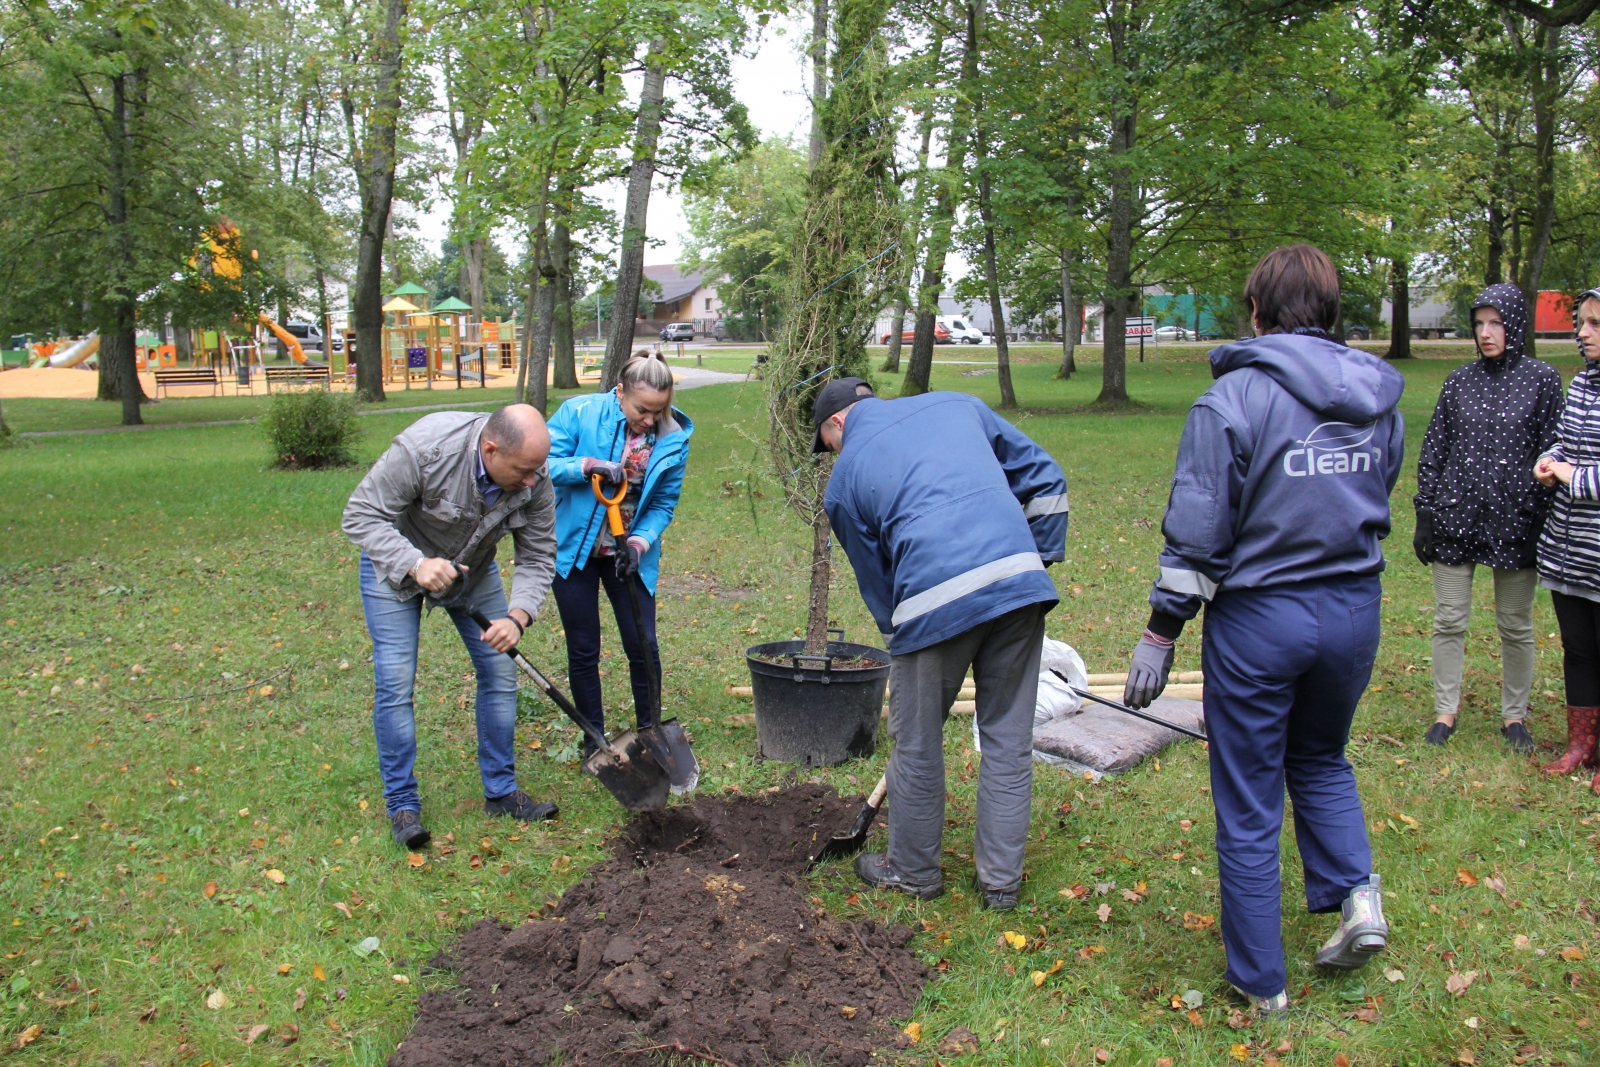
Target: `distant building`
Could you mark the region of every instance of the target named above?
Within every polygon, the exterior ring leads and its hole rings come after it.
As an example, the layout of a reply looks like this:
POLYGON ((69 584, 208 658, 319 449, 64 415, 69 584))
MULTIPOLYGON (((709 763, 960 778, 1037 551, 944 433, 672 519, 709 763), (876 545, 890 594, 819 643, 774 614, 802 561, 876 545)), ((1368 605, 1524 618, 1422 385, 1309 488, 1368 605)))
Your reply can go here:
POLYGON ((669 322, 693 322, 697 336, 711 336, 722 315, 722 304, 718 297, 715 282, 708 281, 703 272, 681 270, 677 263, 643 267, 644 277, 659 287, 659 291, 646 289, 654 303, 650 317, 636 324, 636 335, 655 335, 669 322))

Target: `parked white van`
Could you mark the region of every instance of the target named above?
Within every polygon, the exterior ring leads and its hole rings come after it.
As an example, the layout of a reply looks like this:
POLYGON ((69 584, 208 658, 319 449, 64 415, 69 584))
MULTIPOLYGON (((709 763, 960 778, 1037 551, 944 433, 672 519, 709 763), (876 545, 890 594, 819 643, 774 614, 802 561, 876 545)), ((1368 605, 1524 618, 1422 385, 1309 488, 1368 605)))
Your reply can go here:
POLYGON ((952 343, 971 344, 984 344, 988 339, 984 332, 973 325, 966 316, 942 316, 937 320, 950 331, 952 343))

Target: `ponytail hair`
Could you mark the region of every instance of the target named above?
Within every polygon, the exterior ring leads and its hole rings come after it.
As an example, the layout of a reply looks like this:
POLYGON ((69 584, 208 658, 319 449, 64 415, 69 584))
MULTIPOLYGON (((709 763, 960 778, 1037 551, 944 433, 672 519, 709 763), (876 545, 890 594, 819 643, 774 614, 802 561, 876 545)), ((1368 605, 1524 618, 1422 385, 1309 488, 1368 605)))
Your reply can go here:
POLYGON ((668 432, 668 427, 676 423, 672 415, 674 399, 674 378, 663 354, 640 348, 634 351, 624 365, 618 380, 623 392, 629 392, 640 385, 667 394, 667 405, 658 421, 656 433, 661 434, 668 432))

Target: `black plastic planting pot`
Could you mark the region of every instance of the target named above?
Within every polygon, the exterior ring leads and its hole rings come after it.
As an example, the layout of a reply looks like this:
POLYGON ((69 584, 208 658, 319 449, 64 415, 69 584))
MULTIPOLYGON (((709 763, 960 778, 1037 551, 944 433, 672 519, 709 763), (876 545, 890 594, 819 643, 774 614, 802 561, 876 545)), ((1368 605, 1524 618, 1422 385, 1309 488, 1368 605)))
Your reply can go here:
POLYGON ((808 767, 829 766, 873 754, 890 670, 888 653, 873 646, 844 642, 842 630, 838 640, 828 642, 826 656, 806 656, 804 640, 765 643, 747 649, 759 751, 764 758, 802 764, 808 767), (876 661, 875 666, 836 666, 833 660, 863 657, 876 661))

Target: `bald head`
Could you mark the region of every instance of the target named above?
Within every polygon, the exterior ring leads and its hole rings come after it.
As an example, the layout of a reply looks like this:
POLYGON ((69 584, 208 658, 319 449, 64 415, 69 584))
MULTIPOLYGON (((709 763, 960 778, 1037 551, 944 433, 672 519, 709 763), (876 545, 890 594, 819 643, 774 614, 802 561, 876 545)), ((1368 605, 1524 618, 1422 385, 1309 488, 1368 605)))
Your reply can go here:
POLYGON ((512 491, 533 483, 544 468, 550 448, 550 438, 544 418, 533 405, 513 404, 495 410, 483 427, 480 442, 480 449, 485 471, 493 481, 503 489, 512 491))

